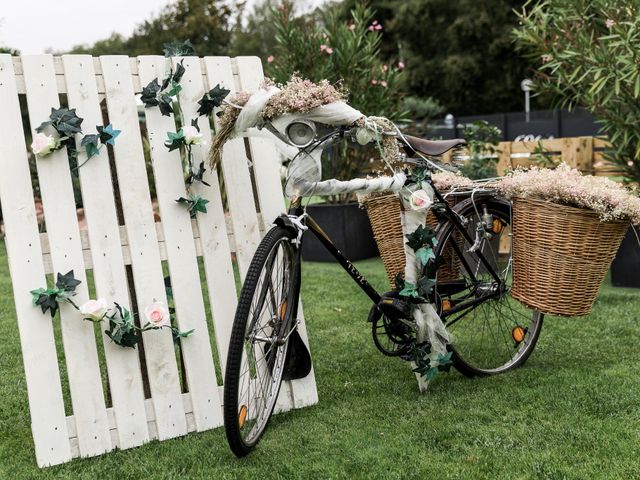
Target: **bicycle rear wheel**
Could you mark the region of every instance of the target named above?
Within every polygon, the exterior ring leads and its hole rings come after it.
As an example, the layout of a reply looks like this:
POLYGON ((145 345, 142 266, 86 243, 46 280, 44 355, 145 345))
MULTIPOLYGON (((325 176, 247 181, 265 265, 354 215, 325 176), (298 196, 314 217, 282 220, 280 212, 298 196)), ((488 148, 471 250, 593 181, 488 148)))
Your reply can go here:
POLYGON ((461 217, 467 221, 465 229, 473 240, 478 239, 478 243, 474 245, 467 241, 451 222, 444 223, 438 230, 437 236, 438 244, 435 253, 445 259, 445 264, 438 269, 435 291, 435 299, 446 327, 451 334, 454 366, 466 376, 483 376, 501 373, 523 365, 535 348, 543 322, 543 314, 527 308, 510 296, 512 258, 511 260, 511 207, 508 201, 493 197, 476 198, 476 207, 470 198, 457 205, 455 209, 461 217), (498 284, 481 261, 478 251, 486 258, 500 279, 503 287, 498 284), (489 220, 488 232, 481 225, 483 217, 489 220), (462 309, 465 303, 472 306, 462 309), (455 249, 462 253, 462 259, 455 249), (455 307, 462 308, 456 312, 455 307), (481 300, 474 304, 473 300, 481 300))
POLYGON ((295 324, 300 277, 291 232, 281 227, 275 227, 269 231, 260 244, 253 259, 245 279, 239 300, 232 330, 226 366, 224 392, 224 422, 226 435, 231 449, 238 458, 248 454, 259 441, 266 428, 276 403, 282 380, 289 343, 289 335, 295 324))

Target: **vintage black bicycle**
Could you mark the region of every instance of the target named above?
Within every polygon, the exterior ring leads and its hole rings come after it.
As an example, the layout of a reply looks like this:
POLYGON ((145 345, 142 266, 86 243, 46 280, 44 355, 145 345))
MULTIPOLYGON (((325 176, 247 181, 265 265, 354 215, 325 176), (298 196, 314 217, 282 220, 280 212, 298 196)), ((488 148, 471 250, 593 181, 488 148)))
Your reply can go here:
MULTIPOLYGON (((374 344, 383 354, 407 359, 407 352, 417 340, 417 327, 411 313, 415 305, 396 291, 379 293, 335 246, 325 232, 306 212, 302 201, 304 197, 340 192, 400 190, 407 178, 403 174, 370 180, 360 179, 342 182, 337 180, 319 181, 319 151, 337 138, 353 136, 353 127, 330 128, 305 119, 295 118, 282 125, 266 125, 277 137, 298 149, 298 153, 291 163, 285 190, 292 200, 289 212, 278 217, 258 247, 242 287, 231 336, 226 368, 224 395, 224 420, 226 433, 232 452, 243 457, 255 447, 265 430, 274 409, 282 381, 306 376, 310 370, 310 356, 298 334, 298 305, 301 283, 301 246, 307 232, 312 232, 371 300, 373 305, 368 318, 374 344)), ((457 265, 455 278, 438 279, 427 301, 434 306, 451 337, 450 348, 454 365, 463 375, 476 376, 498 374, 522 365, 534 349, 543 323, 543 314, 524 307, 510 296, 511 268, 511 204, 490 188, 476 187, 451 193, 457 196, 456 204, 452 207, 427 176, 433 189, 439 222, 436 231, 436 255, 446 257, 457 265)), ((444 168, 435 160, 439 155, 464 145, 464 140, 428 141, 398 134, 397 138, 407 153, 406 165, 430 169, 444 168)))

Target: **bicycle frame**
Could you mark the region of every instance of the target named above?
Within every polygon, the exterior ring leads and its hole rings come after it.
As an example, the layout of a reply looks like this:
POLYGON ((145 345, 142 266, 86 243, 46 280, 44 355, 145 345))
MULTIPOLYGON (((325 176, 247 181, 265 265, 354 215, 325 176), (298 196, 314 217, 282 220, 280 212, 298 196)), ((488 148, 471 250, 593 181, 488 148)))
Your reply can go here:
MULTIPOLYGON (((376 306, 381 301, 381 295, 366 279, 353 264, 335 245, 330 238, 311 216, 306 216, 306 226, 318 239, 376 306)), ((455 229, 461 233, 467 242, 473 245, 473 240, 454 212, 433 184, 433 182, 429 179, 437 199, 444 206, 445 212, 444 216, 454 225, 455 229)), ((481 303, 500 294, 499 293, 487 295, 464 302, 449 310, 443 318, 470 308, 474 308, 481 303)), ((491 264, 481 251, 476 253, 483 265, 501 288, 503 283, 491 264)), ((459 247, 454 242, 452 245, 456 255, 475 281, 475 276, 473 272, 459 247)), ((301 203, 301 199, 295 199, 292 204, 288 214, 299 218, 304 212, 301 203)), ((300 250, 297 255, 300 256, 300 250)))

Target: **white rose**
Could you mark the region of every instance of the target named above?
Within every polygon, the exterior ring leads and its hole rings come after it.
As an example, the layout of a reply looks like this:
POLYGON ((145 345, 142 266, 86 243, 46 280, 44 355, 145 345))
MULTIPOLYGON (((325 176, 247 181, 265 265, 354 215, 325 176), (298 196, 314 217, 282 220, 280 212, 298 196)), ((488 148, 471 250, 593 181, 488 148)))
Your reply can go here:
POLYGON ((198 131, 198 129, 194 126, 186 126, 182 128, 186 144, 193 145, 198 145, 203 143, 203 137, 202 133, 198 131))
POLYGON ((159 302, 154 302, 145 308, 144 313, 145 317, 149 323, 155 327, 161 327, 170 325, 170 314, 168 308, 165 303, 159 302))
POLYGON ((38 133, 33 137, 33 141, 31 145, 31 148, 34 154, 41 157, 49 154, 57 148, 58 144, 56 139, 51 135, 47 135, 44 133, 38 133))
POLYGON ((425 210, 429 208, 433 203, 431 198, 425 190, 421 189, 411 193, 410 204, 412 209, 418 211, 425 210))
POLYGON ((91 320, 98 321, 102 320, 109 308, 108 304, 106 300, 102 298, 95 300, 89 300, 81 306, 79 310, 83 317, 91 320))

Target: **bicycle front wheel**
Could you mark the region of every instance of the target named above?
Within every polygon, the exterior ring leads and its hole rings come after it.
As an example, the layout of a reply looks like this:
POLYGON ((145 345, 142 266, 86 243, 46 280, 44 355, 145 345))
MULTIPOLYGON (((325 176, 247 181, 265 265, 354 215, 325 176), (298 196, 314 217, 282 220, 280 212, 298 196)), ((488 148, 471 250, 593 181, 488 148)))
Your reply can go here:
POLYGON ((444 262, 438 269, 435 291, 436 302, 447 329, 450 333, 454 364, 459 371, 467 376, 483 376, 502 373, 522 365, 529 357, 536 345, 543 322, 543 314, 522 305, 510 295, 512 277, 511 236, 511 207, 508 201, 499 198, 487 197, 476 199, 475 204, 469 199, 456 206, 455 210, 466 225, 465 230, 474 242, 468 242, 450 221, 438 228, 436 254, 441 256, 444 262), (499 279, 494 278, 481 260, 480 255, 484 257, 499 279))
POLYGON ((282 381, 289 340, 289 334, 294 325, 300 278, 291 232, 281 227, 275 227, 269 231, 260 244, 252 261, 241 292, 232 330, 226 366, 224 390, 224 422, 226 435, 231 449, 238 458, 248 454, 257 444, 265 430, 274 409, 282 381))

